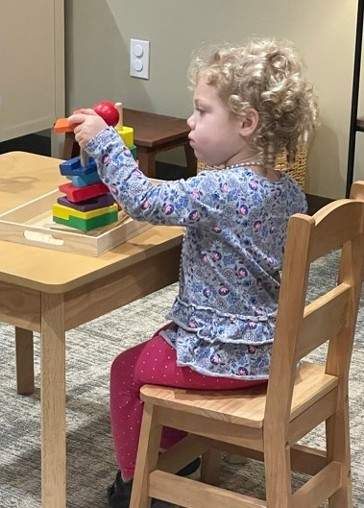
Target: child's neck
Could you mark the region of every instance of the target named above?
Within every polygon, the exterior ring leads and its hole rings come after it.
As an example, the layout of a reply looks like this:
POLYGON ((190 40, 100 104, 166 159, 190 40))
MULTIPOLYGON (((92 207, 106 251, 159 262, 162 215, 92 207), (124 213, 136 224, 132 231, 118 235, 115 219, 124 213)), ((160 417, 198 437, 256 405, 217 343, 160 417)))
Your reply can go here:
POLYGON ((280 179, 280 172, 274 169, 270 168, 265 168, 262 155, 255 152, 249 152, 247 153, 241 153, 237 154, 229 159, 225 165, 225 167, 238 165, 250 167, 255 173, 266 178, 271 181, 276 181, 280 179))
POLYGON ((255 150, 254 150, 247 144, 241 148, 238 152, 234 154, 226 161, 225 166, 239 165, 258 165, 263 166, 263 155, 255 150))

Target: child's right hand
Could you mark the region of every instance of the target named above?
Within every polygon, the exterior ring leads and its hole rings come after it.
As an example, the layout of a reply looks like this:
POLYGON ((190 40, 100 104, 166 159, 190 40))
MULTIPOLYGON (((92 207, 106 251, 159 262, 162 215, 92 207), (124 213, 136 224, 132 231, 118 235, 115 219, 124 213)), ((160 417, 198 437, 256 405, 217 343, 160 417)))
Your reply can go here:
POLYGON ((108 126, 104 120, 92 109, 87 108, 83 108, 75 111, 68 119, 71 124, 75 124, 76 126, 74 129, 75 138, 78 143, 83 150, 88 142, 108 126))

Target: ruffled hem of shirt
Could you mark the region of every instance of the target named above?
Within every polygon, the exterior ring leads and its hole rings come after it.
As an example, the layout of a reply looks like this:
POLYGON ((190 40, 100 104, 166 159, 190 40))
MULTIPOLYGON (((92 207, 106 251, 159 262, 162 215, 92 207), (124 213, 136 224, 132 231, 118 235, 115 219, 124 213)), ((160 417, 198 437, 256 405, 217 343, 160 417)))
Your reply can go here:
MULTIPOLYGON (((220 377, 232 379, 237 379, 249 381, 260 380, 264 380, 268 381, 269 377, 268 375, 238 375, 227 373, 222 372, 217 373, 210 370, 204 369, 203 367, 199 366, 192 362, 183 362, 177 359, 176 363, 178 367, 188 367, 197 372, 206 376, 215 377, 220 377)), ((176 346, 173 342, 169 340, 167 330, 163 330, 158 333, 172 348, 176 350, 176 346)))
POLYGON ((211 343, 228 343, 252 345, 260 345, 272 343, 274 338, 275 324, 276 313, 255 316, 241 315, 235 315, 226 313, 222 313, 207 307, 203 307, 185 303, 177 296, 170 312, 167 317, 187 332, 194 332, 199 338, 211 343))

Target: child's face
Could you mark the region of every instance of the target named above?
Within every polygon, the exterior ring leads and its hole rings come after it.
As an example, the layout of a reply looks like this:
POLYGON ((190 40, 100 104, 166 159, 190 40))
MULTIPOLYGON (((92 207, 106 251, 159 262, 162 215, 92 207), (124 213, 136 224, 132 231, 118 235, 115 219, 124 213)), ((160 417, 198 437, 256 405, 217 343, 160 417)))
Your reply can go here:
POLYGON ((211 165, 225 165, 238 163, 241 152, 247 149, 247 144, 241 133, 242 119, 232 114, 219 96, 215 87, 206 83, 206 79, 202 78, 198 82, 194 95, 194 111, 187 121, 191 131, 189 135, 190 144, 194 151, 197 159, 205 162, 211 165))

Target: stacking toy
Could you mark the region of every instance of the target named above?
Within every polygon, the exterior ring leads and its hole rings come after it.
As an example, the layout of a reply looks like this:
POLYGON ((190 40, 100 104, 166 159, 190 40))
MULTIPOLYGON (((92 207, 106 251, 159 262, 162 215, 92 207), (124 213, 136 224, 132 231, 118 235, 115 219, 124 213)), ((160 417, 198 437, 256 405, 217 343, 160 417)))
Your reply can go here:
POLYGON ((122 139, 125 144, 131 151, 135 160, 137 157, 136 147, 134 143, 134 130, 132 127, 128 127, 123 125, 123 106, 121 102, 117 102, 114 106, 118 109, 119 115, 119 121, 115 128, 119 135, 122 139))
POLYGON ((115 127, 119 120, 119 114, 118 110, 115 106, 111 101, 104 100, 94 106, 93 108, 96 113, 103 118, 106 123, 110 126, 115 127))
POLYGON ((86 167, 82 166, 80 161, 80 157, 75 157, 65 161, 61 163, 59 167, 61 175, 73 177, 74 176, 83 176, 88 175, 93 173, 97 173, 97 169, 96 162, 90 157, 86 166, 86 167))
MULTIPOLYGON (((119 208, 106 185, 102 183, 98 174, 95 160, 87 155, 85 151, 81 149, 80 156, 65 161, 60 164, 60 173, 70 181, 59 186, 60 191, 65 195, 58 198, 52 209, 52 213, 54 222, 76 228, 86 232, 94 228, 104 226, 118 220, 118 212, 119 208)), ((136 147, 134 143, 134 129, 123 125, 123 114, 122 103, 113 103, 109 101, 102 101, 93 107, 94 111, 104 119, 107 124, 114 127, 136 159, 136 147)), ((75 126, 66 118, 60 118, 55 122, 54 129, 55 133, 65 133, 72 132, 75 126)))
POLYGON ((90 185, 86 187, 76 187, 71 183, 66 183, 59 186, 60 192, 65 193, 68 200, 74 203, 77 203, 83 201, 108 193, 108 187, 102 183, 98 183, 90 185))
POLYGON ((101 196, 95 197, 97 198, 92 198, 84 202, 74 203, 70 201, 65 197, 58 197, 57 202, 62 205, 81 211, 88 211, 109 206, 115 203, 113 196, 109 193, 101 196))

